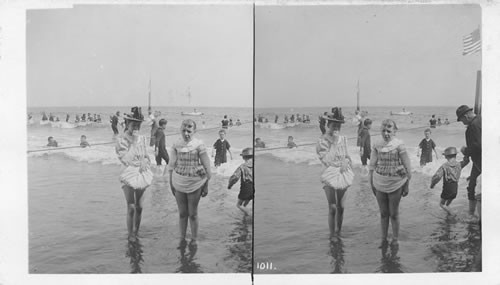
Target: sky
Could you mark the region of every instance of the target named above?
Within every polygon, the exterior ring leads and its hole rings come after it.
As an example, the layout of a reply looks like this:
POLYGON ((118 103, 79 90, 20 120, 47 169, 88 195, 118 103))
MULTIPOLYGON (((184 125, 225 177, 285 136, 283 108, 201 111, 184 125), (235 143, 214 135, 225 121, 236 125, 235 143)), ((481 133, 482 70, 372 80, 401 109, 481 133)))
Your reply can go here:
POLYGON ((256 7, 255 50, 255 104, 255 108, 311 106, 356 106, 357 83, 359 79, 361 106, 452 106, 463 104, 474 105, 476 77, 477 70, 481 69, 481 53, 463 56, 463 37, 481 25, 481 11, 479 5, 389 5, 337 6, 260 6, 256 7))
POLYGON ((251 5, 146 5, 142 6, 114 5, 76 5, 73 9, 27 10, 26 52, 27 60, 27 107, 74 106, 147 106, 149 85, 151 77, 152 106, 178 106, 253 107, 253 18, 251 5))

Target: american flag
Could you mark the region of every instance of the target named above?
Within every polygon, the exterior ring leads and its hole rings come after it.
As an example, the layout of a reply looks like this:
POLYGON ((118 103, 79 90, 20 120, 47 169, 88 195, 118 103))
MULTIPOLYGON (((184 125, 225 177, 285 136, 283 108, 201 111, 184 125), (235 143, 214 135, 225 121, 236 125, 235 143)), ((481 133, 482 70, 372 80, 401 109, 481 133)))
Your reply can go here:
POLYGON ((464 35, 463 42, 464 45, 463 50, 463 56, 467 55, 472 54, 481 50, 481 37, 479 28, 478 28, 471 33, 465 36, 464 35))

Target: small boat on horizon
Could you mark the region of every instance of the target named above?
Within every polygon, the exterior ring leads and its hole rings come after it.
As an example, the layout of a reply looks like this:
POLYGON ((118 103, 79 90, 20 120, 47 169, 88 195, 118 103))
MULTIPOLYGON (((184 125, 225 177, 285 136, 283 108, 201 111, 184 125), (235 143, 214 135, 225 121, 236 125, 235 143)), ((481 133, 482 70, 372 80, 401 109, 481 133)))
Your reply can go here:
POLYGON ((181 112, 181 115, 186 116, 200 116, 204 114, 203 112, 198 112, 195 108, 193 112, 181 112))
POLYGON ((401 112, 392 112, 391 110, 390 115, 408 116, 413 114, 414 113, 405 110, 405 108, 403 108, 401 112))

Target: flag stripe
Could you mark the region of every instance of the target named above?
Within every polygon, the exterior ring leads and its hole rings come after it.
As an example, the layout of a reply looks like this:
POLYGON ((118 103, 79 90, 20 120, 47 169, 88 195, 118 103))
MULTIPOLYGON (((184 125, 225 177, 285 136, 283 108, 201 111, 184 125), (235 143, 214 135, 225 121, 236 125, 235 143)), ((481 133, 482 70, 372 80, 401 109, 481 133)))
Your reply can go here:
POLYGON ((463 37, 463 54, 464 56, 470 54, 472 54, 481 50, 481 40, 479 28, 478 28, 469 34, 468 34, 463 37))
POLYGON ((464 45, 464 49, 467 49, 475 47, 482 44, 480 43, 482 42, 478 42, 468 45, 464 45))

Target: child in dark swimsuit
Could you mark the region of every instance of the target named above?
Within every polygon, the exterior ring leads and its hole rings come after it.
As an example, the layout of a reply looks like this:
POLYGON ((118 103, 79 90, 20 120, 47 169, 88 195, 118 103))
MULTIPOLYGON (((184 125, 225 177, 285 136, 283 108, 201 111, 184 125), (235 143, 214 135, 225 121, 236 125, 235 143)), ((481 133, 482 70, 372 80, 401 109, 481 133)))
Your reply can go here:
POLYGON ((220 138, 214 143, 212 153, 212 157, 214 157, 214 151, 215 153, 215 157, 214 164, 216 168, 222 164, 227 162, 227 153, 228 151, 232 160, 232 154, 230 150, 230 146, 229 142, 225 139, 226 131, 222 128, 219 132, 219 134, 220 138))
POLYGON ((458 181, 460 177, 462 168, 466 166, 469 162, 469 158, 465 156, 463 161, 459 163, 456 161, 457 149, 454 147, 449 147, 445 149, 443 154, 447 160, 437 171, 432 178, 430 188, 433 189, 436 184, 442 179, 443 181, 443 185, 441 197, 440 207, 452 215, 451 209, 450 211, 449 206, 454 199, 455 199, 457 195, 458 181))
POLYGON ((237 207, 246 214, 250 214, 242 207, 246 207, 250 201, 254 198, 253 169, 253 148, 246 148, 242 151, 241 155, 245 161, 245 162, 238 167, 230 178, 229 180, 228 189, 231 189, 232 186, 241 179, 240 186, 240 191, 238 197, 237 207))

